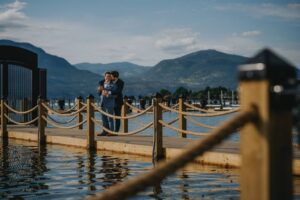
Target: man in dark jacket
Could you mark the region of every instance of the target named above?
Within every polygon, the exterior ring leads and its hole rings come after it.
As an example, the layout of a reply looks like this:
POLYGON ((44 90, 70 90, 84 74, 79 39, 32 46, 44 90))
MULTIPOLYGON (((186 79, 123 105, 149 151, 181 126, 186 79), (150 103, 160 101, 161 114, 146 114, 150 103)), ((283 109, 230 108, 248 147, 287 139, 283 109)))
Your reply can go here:
MULTIPOLYGON (((114 94, 116 97, 115 107, 114 111, 116 116, 121 116, 121 111, 123 103, 123 96, 122 92, 124 87, 124 81, 120 79, 119 78, 119 73, 116 71, 112 71, 111 73, 113 82, 114 82, 117 87, 116 92, 115 90, 114 94)), ((120 128, 120 119, 116 119, 115 122, 115 132, 118 132, 120 128)))

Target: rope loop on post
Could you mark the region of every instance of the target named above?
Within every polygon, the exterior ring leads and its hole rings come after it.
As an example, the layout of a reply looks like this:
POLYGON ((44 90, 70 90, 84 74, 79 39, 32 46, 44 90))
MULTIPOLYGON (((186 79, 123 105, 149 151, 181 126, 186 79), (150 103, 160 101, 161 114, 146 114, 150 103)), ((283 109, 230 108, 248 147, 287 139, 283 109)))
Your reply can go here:
POLYGON ((6 103, 4 103, 4 106, 10 111, 17 114, 23 115, 28 114, 32 112, 38 108, 38 105, 37 105, 30 109, 26 111, 20 111, 16 110, 11 107, 6 103))
POLYGON ((131 197, 147 188, 147 187, 155 185, 161 182, 165 178, 192 161, 197 157, 201 155, 207 151, 211 149, 228 137, 239 128, 243 126, 247 123, 255 120, 259 117, 256 109, 251 109, 239 113, 231 119, 221 125, 215 129, 208 135, 200 140, 198 140, 193 143, 186 149, 184 151, 174 158, 165 162, 161 162, 153 169, 146 173, 133 178, 127 181, 111 187, 106 190, 102 193, 97 194, 94 196, 87 199, 91 200, 124 199, 131 197))

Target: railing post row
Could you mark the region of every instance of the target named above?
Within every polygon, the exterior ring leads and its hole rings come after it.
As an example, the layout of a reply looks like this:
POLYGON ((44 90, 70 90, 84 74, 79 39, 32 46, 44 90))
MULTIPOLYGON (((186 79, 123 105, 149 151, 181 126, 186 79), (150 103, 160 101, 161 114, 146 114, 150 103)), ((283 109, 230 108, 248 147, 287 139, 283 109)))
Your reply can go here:
POLYGON ((8 137, 7 124, 7 119, 5 117, 5 113, 6 115, 8 114, 7 109, 4 104, 8 101, 4 98, 1 98, 1 133, 0 133, 2 138, 6 138, 8 137))
POLYGON ((157 161, 163 158, 164 158, 163 141, 163 129, 161 124, 158 120, 162 120, 162 109, 159 105, 162 101, 160 94, 156 94, 156 95, 153 99, 153 104, 154 128, 154 145, 155 145, 154 149, 154 153, 153 158, 157 161))
MULTIPOLYGON (((80 96, 79 95, 76 99, 77 109, 80 110, 83 106, 82 107, 83 98, 80 96)), ((77 117, 77 123, 81 123, 83 119, 83 114, 80 112, 78 112, 77 117)), ((78 126, 78 129, 82 130, 83 128, 83 124, 82 124, 78 126)))
POLYGON ((38 144, 40 145, 44 145, 46 142, 46 138, 45 131, 46 123, 44 119, 42 118, 47 116, 47 111, 42 104, 45 103, 45 100, 40 98, 38 100, 38 144))
POLYGON ((92 105, 94 102, 94 97, 93 95, 89 95, 87 98, 87 115, 86 113, 87 119, 87 148, 89 149, 93 149, 95 146, 95 124, 93 120, 94 116, 94 107, 92 105))
MULTIPOLYGON (((186 130, 186 119, 184 115, 184 114, 179 113, 178 115, 179 121, 179 129, 184 130, 186 130)), ((185 97, 181 96, 180 95, 178 103, 179 105, 179 112, 184 112, 186 111, 186 107, 184 103, 184 98, 185 97)), ((183 138, 186 138, 186 134, 182 132, 178 132, 178 135, 183 138)))
POLYGON ((242 157, 241 178, 241 199, 246 200, 271 200, 292 199, 292 138, 292 117, 291 112, 294 102, 294 97, 292 93, 287 91, 294 89, 296 80, 296 69, 284 61, 269 50, 265 50, 247 62, 249 64, 242 65, 239 72, 240 84, 240 92, 241 108, 246 109, 250 106, 254 105, 258 110, 259 119, 254 122, 246 124, 241 131, 241 153, 242 157))
MULTIPOLYGON (((128 101, 128 97, 125 96, 123 102, 122 111, 121 116, 124 117, 127 115, 128 111, 128 104, 127 106, 128 101)), ((122 119, 122 128, 124 133, 128 133, 128 119, 122 119)))

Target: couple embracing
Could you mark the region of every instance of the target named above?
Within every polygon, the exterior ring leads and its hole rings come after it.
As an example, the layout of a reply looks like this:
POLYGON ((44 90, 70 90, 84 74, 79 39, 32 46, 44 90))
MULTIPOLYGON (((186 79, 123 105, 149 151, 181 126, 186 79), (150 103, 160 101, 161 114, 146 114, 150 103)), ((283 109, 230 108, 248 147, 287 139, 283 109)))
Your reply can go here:
MULTIPOLYGON (((103 111, 104 111, 112 115, 121 116, 121 111, 123 103, 123 96, 122 91, 124 87, 124 82, 120 79, 119 78, 119 74, 116 70, 111 72, 105 72, 104 79, 99 82, 98 92, 100 96, 100 105, 103 111)), ((120 127, 120 119, 118 119, 114 120, 114 119, 102 114, 102 122, 104 127, 112 131, 117 132, 119 131, 120 127)), ((109 135, 106 131, 102 130, 104 131, 98 136, 102 136, 109 135)))

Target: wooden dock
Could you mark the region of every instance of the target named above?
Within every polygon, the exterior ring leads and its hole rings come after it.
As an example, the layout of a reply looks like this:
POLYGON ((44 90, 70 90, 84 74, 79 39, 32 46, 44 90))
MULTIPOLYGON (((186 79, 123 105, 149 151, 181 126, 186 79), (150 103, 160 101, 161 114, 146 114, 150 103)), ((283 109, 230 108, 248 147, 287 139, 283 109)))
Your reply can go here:
MULTIPOLYGON (((135 136, 95 136, 95 146, 97 150, 101 150, 135 155, 139 155, 148 157, 152 157, 153 149, 153 136, 133 135, 135 136)), ((241 160, 239 152, 239 143, 228 141, 226 141, 219 145, 211 151, 206 152, 203 156, 198 157, 194 162, 205 164, 216 165, 224 167, 241 167, 241 160)), ((65 130, 54 128, 46 128, 46 140, 48 144, 56 144, 86 148, 87 146, 86 131, 75 129, 70 130, 70 129, 65 130)), ((167 159, 171 159, 196 140, 176 137, 164 137, 163 140, 164 141, 163 146, 165 154, 167 159)), ((26 126, 8 126, 8 134, 9 138, 23 140, 34 141, 38 141, 38 130, 35 126, 30 127, 26 126)), ((296 147, 294 149, 293 171, 294 175, 300 175, 300 152, 296 147)))

